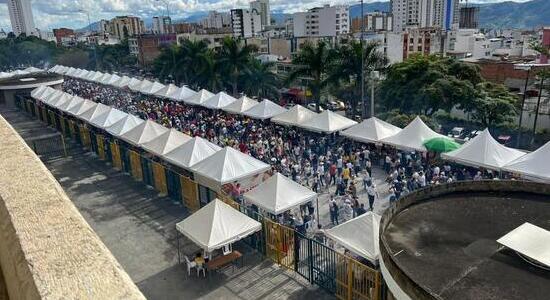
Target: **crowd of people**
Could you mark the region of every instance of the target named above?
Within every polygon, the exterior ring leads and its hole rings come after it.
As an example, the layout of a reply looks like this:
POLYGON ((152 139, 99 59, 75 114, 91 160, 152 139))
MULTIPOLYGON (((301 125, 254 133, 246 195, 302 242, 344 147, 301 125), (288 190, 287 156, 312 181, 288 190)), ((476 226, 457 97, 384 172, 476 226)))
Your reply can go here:
POLYGON ((463 168, 453 168, 447 162, 441 166, 432 162, 422 153, 401 152, 385 146, 351 142, 335 134, 330 135, 314 133, 299 129, 277 125, 268 121, 256 120, 243 116, 186 104, 169 100, 66 77, 64 84, 64 90, 69 93, 117 108, 145 119, 151 119, 167 127, 176 129, 191 136, 200 136, 220 146, 230 146, 272 165, 273 170, 285 175, 317 192, 328 192, 330 186, 334 187, 331 194, 330 209, 331 223, 336 224, 374 209, 374 204, 379 195, 377 188, 372 178, 372 169, 374 165, 382 166, 387 174, 388 190, 390 202, 397 200, 406 193, 428 185, 467 179, 494 178, 494 174, 463 168), (361 184, 369 203, 360 203, 358 196, 361 184))

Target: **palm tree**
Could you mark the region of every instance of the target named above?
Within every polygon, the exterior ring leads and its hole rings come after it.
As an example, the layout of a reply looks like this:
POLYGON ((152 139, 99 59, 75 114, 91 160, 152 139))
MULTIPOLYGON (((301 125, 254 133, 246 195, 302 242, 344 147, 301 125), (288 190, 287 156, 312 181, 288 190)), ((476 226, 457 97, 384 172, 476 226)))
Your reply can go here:
POLYGON ((209 68, 209 66, 212 54, 207 42, 203 40, 194 41, 187 39, 182 42, 176 61, 177 73, 183 82, 193 87, 197 87, 200 85, 201 81, 204 76, 201 72, 209 68))
POLYGON ((378 51, 379 42, 368 42, 362 46, 360 42, 354 41, 347 45, 342 46, 338 48, 338 59, 329 77, 332 82, 339 86, 344 86, 352 93, 350 104, 352 108, 352 115, 355 116, 357 112, 357 108, 361 97, 361 75, 363 71, 366 78, 373 71, 383 69, 388 65, 388 59, 382 52, 378 51), (364 60, 362 69, 362 54, 364 60))
POLYGON ((295 67, 290 73, 287 79, 288 84, 299 79, 307 78, 307 87, 311 90, 313 97, 316 102, 316 108, 319 113, 320 109, 320 98, 322 90, 326 88, 329 84, 330 80, 327 76, 330 70, 335 57, 335 52, 325 41, 319 41, 316 46, 308 42, 304 45, 297 55, 293 60, 295 67))
POLYGON ((239 39, 228 37, 223 40, 222 46, 219 50, 217 60, 221 69, 225 75, 226 73, 227 75, 230 87, 231 86, 233 95, 237 97, 238 91, 239 80, 243 74, 249 70, 252 59, 252 54, 256 51, 256 47, 245 45, 239 39))
POLYGON ((259 99, 264 98, 269 98, 274 99, 279 97, 280 78, 271 70, 274 66, 274 62, 263 63, 256 59, 253 59, 249 68, 243 76, 242 80, 244 83, 244 91, 249 95, 258 97, 259 99))

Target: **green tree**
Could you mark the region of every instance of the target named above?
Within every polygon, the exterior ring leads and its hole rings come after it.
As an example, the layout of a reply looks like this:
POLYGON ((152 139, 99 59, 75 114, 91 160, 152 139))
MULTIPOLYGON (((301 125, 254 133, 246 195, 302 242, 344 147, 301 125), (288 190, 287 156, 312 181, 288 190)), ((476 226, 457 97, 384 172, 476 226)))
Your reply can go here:
POLYGON ((260 98, 269 98, 274 99, 279 97, 280 79, 272 70, 274 67, 274 63, 263 63, 256 59, 253 59, 248 69, 243 76, 242 80, 244 83, 244 90, 246 94, 260 98))
POLYGON ((331 69, 333 63, 337 55, 333 48, 331 48, 325 41, 319 41, 317 45, 307 42, 301 49, 293 61, 295 67, 290 73, 287 79, 287 83, 291 83, 300 79, 306 79, 308 88, 312 93, 316 106, 317 111, 320 111, 321 92, 328 86, 331 81, 328 75, 331 69))
POLYGON ((477 94, 473 101, 475 109, 472 112, 473 119, 479 122, 485 127, 491 127, 513 121, 517 113, 517 97, 512 94, 502 85, 489 82, 483 82, 476 85, 477 94))
POLYGON ((68 50, 59 55, 56 59, 56 64, 58 64, 70 67, 79 68, 87 68, 90 63, 89 53, 83 50, 74 48, 74 49, 68 50))
MULTIPOLYGON (((136 59, 134 55, 130 55, 127 39, 121 42, 121 43, 113 45, 96 45, 97 63, 97 69, 103 71, 112 72, 127 67, 136 65, 136 59)), ((92 58, 95 54, 93 49, 88 49, 92 58)))
POLYGON ((449 111, 456 106, 467 109, 472 107, 471 102, 475 95, 475 84, 481 79, 476 70, 452 59, 433 55, 432 56, 416 55, 401 63, 394 64, 388 68, 386 79, 382 82, 380 92, 382 102, 387 109, 399 109, 403 112, 430 115, 441 109, 449 111))
POLYGON ((243 74, 249 71, 253 57, 252 54, 257 51, 256 47, 249 45, 245 45, 241 40, 233 38, 226 37, 223 41, 217 56, 217 62, 221 71, 226 75, 223 77, 227 78, 228 82, 232 89, 233 97, 238 95, 239 82, 243 74))
MULTIPOLYGON (((413 121, 416 115, 408 114, 404 114, 398 110, 391 110, 391 111, 384 113, 380 116, 383 119, 387 122, 396 126, 403 128, 413 121)), ((431 117, 424 115, 419 115, 426 125, 435 131, 438 127, 438 123, 431 117)))
POLYGON ((356 115, 359 102, 361 98, 361 75, 364 69, 364 78, 366 83, 369 75, 373 71, 378 70, 382 70, 388 65, 388 59, 382 52, 378 51, 379 42, 367 42, 364 46, 359 42, 355 41, 348 44, 337 48, 338 55, 330 74, 329 79, 345 90, 348 90, 350 96, 342 99, 347 99, 352 109, 352 116, 356 115), (362 69, 362 63, 365 65, 362 69))

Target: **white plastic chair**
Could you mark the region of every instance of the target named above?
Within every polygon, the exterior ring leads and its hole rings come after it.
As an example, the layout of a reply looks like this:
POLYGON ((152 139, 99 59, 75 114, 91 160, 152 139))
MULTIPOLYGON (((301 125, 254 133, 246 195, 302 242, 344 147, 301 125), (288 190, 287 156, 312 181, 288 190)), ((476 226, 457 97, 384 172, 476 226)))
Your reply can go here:
MULTIPOLYGON (((190 276, 191 269, 193 268, 197 268, 197 264, 195 262, 191 262, 187 256, 185 254, 184 256, 186 263, 188 274, 190 276)), ((198 268, 197 270, 197 275, 198 273, 198 268)))
POLYGON ((196 265, 197 273, 197 277, 199 277, 201 270, 203 274, 203 277, 207 276, 205 275, 205 271, 206 273, 204 265, 200 264, 202 265, 196 265))

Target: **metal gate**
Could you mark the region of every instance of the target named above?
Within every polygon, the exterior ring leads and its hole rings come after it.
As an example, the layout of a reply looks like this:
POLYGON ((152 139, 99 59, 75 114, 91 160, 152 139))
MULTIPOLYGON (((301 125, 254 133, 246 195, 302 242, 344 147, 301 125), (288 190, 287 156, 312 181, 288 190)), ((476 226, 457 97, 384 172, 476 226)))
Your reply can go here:
POLYGON ((143 173, 140 156, 137 152, 130 150, 128 150, 130 165, 131 174, 134 179, 138 181, 143 181, 143 173))
POLYGON ((91 149, 91 144, 90 133, 88 129, 84 125, 80 125, 79 127, 80 137, 80 141, 83 146, 87 149, 91 149))
POLYGON ((338 257, 336 272, 336 298, 343 300, 350 300, 354 299, 363 300, 371 300, 380 299, 380 274, 373 269, 349 257, 342 255, 338 257))
POLYGON ((183 200, 184 204, 190 212, 194 212, 200 209, 200 204, 198 194, 198 184, 187 177, 180 175, 180 185, 182 190, 181 193, 183 196, 183 200))
POLYGON ((105 148, 105 138, 103 135, 97 134, 96 133, 96 137, 97 151, 98 155, 101 160, 105 160, 106 159, 105 148))
POLYGON ((166 195, 168 194, 166 178, 166 175, 164 167, 160 163, 156 162, 152 162, 153 175, 154 181, 154 186, 157 191, 162 195, 166 195))
POLYGON ((118 170, 122 170, 122 163, 119 145, 113 142, 110 143, 111 157, 112 163, 114 168, 118 170))
POLYGON ((278 264, 290 269, 294 269, 295 240, 293 229, 266 219, 264 219, 265 227, 266 249, 266 256, 278 264))
POLYGON ((169 197, 177 201, 181 201, 183 204, 184 200, 182 195, 182 191, 180 179, 180 174, 179 174, 172 170, 168 168, 165 169, 166 172, 167 190, 169 197))

